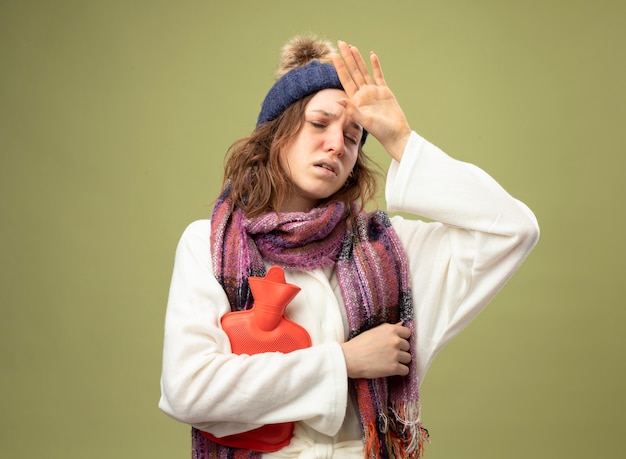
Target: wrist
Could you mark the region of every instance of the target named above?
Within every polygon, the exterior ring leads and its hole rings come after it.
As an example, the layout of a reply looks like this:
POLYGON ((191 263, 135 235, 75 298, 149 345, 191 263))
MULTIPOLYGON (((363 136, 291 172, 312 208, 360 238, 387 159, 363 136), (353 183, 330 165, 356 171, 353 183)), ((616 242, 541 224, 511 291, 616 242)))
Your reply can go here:
POLYGON ((340 345, 343 353, 346 369, 347 376, 350 378, 356 378, 357 371, 354 367, 354 363, 350 356, 350 345, 351 347, 350 341, 346 341, 348 342, 340 343, 340 345))
POLYGON ((395 136, 383 145, 383 147, 391 157, 399 163, 401 160, 412 133, 411 129, 407 126, 401 133, 395 136))

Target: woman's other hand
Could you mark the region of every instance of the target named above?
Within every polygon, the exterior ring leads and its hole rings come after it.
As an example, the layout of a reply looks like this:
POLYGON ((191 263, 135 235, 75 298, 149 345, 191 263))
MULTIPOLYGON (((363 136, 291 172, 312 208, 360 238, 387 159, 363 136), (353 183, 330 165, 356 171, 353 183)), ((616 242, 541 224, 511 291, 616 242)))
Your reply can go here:
POLYGON ((409 339, 411 334, 409 329, 399 324, 383 324, 364 332, 350 340, 341 344, 347 368, 348 376, 352 378, 363 378, 372 379, 397 375, 404 376, 409 373, 408 365, 411 361, 410 346, 409 339))

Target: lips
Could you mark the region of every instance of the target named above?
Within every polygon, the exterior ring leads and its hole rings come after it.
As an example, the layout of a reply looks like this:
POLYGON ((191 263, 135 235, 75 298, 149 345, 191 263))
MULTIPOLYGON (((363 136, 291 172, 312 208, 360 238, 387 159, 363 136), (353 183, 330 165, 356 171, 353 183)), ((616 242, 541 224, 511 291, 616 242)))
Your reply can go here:
POLYGON ((327 170, 331 172, 336 175, 336 171, 334 166, 328 163, 324 162, 323 163, 319 163, 314 166, 319 167, 327 170))

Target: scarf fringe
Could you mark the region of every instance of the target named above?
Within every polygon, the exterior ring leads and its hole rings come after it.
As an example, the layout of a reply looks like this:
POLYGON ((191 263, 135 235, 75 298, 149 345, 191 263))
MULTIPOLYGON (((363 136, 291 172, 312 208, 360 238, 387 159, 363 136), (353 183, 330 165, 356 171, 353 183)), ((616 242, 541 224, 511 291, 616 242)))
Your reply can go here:
POLYGON ((421 425, 420 408, 419 402, 409 404, 403 403, 390 406, 390 415, 379 415, 378 424, 371 423, 365 427, 365 459, 378 459, 382 457, 388 457, 414 459, 422 458, 425 451, 425 444, 430 442, 429 431, 421 425), (381 448, 381 435, 385 440, 385 445, 388 453, 384 454, 381 448))
POLYGON ((380 440, 378 435, 378 431, 375 423, 369 423, 365 428, 365 440, 364 459, 378 459, 381 457, 379 453, 381 449, 380 440))
POLYGON ((414 457, 419 458, 423 456, 426 443, 430 442, 428 430, 422 426, 421 417, 421 407, 419 401, 408 404, 404 403, 396 404, 392 404, 391 409, 393 416, 393 432, 400 435, 399 442, 392 441, 394 453, 396 451, 396 457, 414 457), (396 449, 399 443, 400 450, 396 449))

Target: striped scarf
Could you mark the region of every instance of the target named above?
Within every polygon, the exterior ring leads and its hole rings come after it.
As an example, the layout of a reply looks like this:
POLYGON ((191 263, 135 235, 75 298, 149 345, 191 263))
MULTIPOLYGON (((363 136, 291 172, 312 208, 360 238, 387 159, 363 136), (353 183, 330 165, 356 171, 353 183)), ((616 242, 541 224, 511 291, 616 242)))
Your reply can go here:
MULTIPOLYGON (((347 223, 346 204, 338 202, 311 211, 280 214, 271 212, 249 220, 239 208, 234 210, 228 185, 217 200, 212 216, 211 231, 211 251, 214 274, 226 292, 233 310, 249 309, 253 302, 247 280, 248 276, 265 276, 264 260, 288 270, 310 270, 335 264, 337 277, 347 313, 349 326, 349 339, 382 323, 402 323, 412 331, 410 341, 412 358, 409 368, 409 375, 374 379, 352 379, 357 399, 363 431, 366 458, 419 458, 423 455, 424 442, 428 440, 428 433, 421 425, 419 407, 419 390, 416 371, 414 317, 406 254, 385 212, 361 213, 347 223)), ((234 449, 212 443, 193 428, 192 435, 193 459, 260 458, 259 452, 234 449)))

